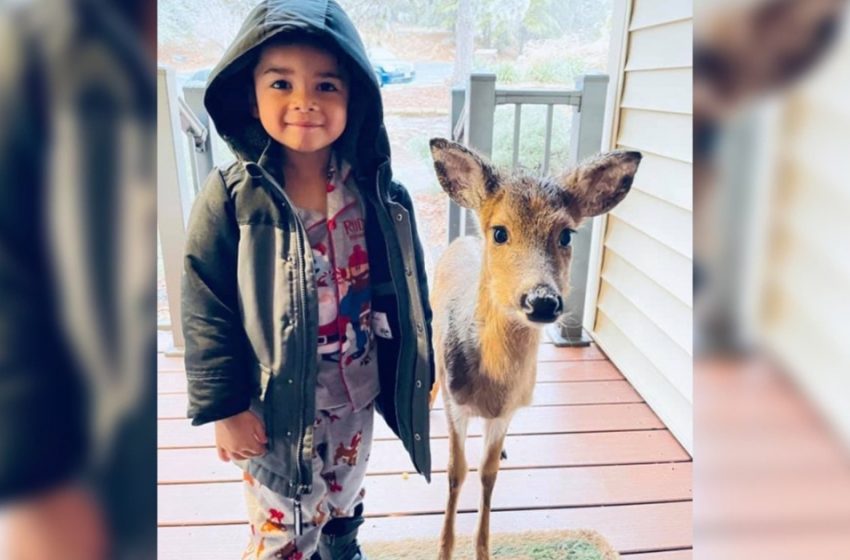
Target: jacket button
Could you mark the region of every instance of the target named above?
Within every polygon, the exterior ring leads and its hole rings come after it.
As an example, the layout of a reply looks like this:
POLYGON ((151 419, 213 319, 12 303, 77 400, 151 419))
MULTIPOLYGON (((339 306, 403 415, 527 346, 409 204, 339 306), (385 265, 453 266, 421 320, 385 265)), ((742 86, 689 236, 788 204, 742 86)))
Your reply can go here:
POLYGON ((400 213, 396 215, 396 219, 398 222, 402 222, 403 220, 404 219, 402 214, 400 213))
POLYGON ((422 383, 421 380, 417 380, 416 383, 416 388, 418 389, 422 387, 422 383))
POLYGON ((288 382, 288 384, 293 384, 294 380, 293 382, 293 378, 292 380, 291 378, 287 380, 288 382))
POLYGON ((414 436, 414 439, 417 441, 421 441, 421 437, 420 434, 416 433, 414 436))

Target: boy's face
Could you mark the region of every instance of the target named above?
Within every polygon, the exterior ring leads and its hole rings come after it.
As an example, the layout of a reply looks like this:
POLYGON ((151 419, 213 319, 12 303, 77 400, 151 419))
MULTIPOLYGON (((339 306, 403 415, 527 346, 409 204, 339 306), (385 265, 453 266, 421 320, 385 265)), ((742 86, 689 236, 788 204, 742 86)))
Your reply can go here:
POLYGON ((335 57, 326 51, 312 46, 297 45, 273 45, 265 47, 253 72, 256 103, 251 109, 254 117, 259 119, 267 133, 286 148, 297 152, 310 153, 327 148, 341 136, 346 126, 348 97, 348 82, 335 57))

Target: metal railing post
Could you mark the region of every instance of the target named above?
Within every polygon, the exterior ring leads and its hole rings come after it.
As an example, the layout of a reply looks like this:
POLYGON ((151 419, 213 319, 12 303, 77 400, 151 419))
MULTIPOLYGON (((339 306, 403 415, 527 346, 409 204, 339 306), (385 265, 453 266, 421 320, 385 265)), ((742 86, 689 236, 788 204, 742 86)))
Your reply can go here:
POLYGON ((496 78, 495 74, 485 73, 474 73, 470 75, 468 88, 469 102, 465 125, 467 145, 488 158, 491 156, 493 143, 493 126, 496 104, 495 90, 496 78))
MULTIPOLYGON (((457 87, 452 89, 451 114, 449 133, 448 137, 453 141, 462 142, 462 138, 455 137, 455 132, 459 121, 463 113, 466 91, 462 88, 457 87)), ((448 201, 449 206, 448 243, 460 236, 461 228, 462 208, 450 199, 448 201)))
MULTIPOLYGON (((590 252, 592 237, 592 221, 587 221, 572 238, 573 251, 571 265, 570 292, 564 306, 570 312, 552 328, 547 330, 557 346, 585 346, 590 344, 591 340, 582 327, 589 269, 590 252)), ((599 152, 601 147, 608 80, 608 75, 587 75, 577 78, 576 87, 582 92, 580 104, 573 116, 570 147, 572 164, 577 164, 586 158, 599 152)))
MULTIPOLYGON (((469 96, 467 110, 465 114, 464 135, 467 146, 472 148, 489 159, 492 154, 494 123, 496 104, 495 86, 496 82, 496 75, 491 73, 472 73, 469 78, 467 95, 469 96)), ((472 211, 465 209, 461 209, 461 217, 460 230, 465 235, 475 235, 477 228, 473 226, 473 221, 465 219, 472 211)))
POLYGON ((187 140, 181 131, 176 77, 172 69, 157 68, 157 100, 158 104, 157 121, 157 202, 158 224, 174 346, 173 351, 183 348, 184 342, 181 321, 180 289, 186 224, 188 219, 191 195, 183 152, 183 143, 187 140))
MULTIPOLYGON (((452 106, 451 135, 454 140, 459 141, 489 158, 491 156, 493 140, 493 122, 495 114, 496 100, 495 86, 496 76, 490 73, 472 73, 469 78, 466 92, 455 87, 452 92, 452 106), (459 118, 464 118, 462 139, 453 137, 459 118), (467 111, 462 111, 465 105, 467 111)), ((461 235, 474 235, 476 230, 471 221, 466 220, 467 210, 449 201, 449 243, 461 235)))
POLYGON ((202 144, 194 143, 191 160, 194 180, 194 190, 196 194, 203 184, 213 167, 212 141, 213 131, 210 119, 203 104, 204 84, 194 85, 189 84, 183 87, 183 98, 195 117, 206 128, 207 134, 202 144))

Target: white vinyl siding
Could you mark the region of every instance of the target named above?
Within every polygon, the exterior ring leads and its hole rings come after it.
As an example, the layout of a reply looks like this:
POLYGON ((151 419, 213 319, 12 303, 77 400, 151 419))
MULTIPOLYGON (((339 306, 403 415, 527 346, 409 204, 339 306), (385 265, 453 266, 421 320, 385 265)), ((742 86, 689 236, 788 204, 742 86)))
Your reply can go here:
POLYGON ((850 442, 850 417, 847 413, 847 397, 850 393, 850 346, 847 342, 847 319, 850 315, 850 299, 847 294, 850 283, 850 194, 847 176, 847 132, 850 128, 850 110, 847 103, 850 68, 846 62, 850 52, 850 30, 845 26, 844 36, 832 53, 791 97, 785 107, 778 157, 781 170, 776 177, 764 272, 760 292, 764 294, 758 327, 772 354, 785 364, 797 383, 820 408, 845 442, 850 442))
POLYGON ((614 108, 610 148, 639 150, 644 156, 630 195, 605 220, 599 278, 598 290, 592 336, 688 451, 693 452, 692 423, 693 397, 692 200, 692 10, 690 1, 626 0, 631 13, 622 41, 620 91, 614 108))

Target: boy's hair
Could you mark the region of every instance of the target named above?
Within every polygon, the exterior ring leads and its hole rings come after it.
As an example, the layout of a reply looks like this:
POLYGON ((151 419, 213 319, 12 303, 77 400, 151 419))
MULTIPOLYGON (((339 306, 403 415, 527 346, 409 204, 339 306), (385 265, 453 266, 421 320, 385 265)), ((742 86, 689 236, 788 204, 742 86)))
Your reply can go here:
POLYGON ((249 88, 249 99, 254 99, 255 94, 253 72, 259 62, 262 50, 270 46, 305 45, 327 52, 336 58, 339 69, 349 89, 346 126, 341 136, 333 145, 334 151, 341 157, 351 164, 356 165, 355 159, 358 135, 363 123, 364 107, 363 99, 355 93, 364 91, 358 71, 353 71, 357 64, 329 38, 319 34, 300 30, 293 32, 280 33, 271 37, 252 49, 247 56, 246 77, 249 88))

